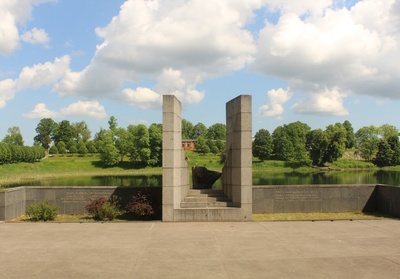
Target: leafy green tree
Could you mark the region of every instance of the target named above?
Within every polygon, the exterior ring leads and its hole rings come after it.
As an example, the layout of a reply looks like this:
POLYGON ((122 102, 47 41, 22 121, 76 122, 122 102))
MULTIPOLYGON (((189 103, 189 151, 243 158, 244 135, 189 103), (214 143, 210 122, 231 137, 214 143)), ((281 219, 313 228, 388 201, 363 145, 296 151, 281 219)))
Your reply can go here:
POLYGON ((148 129, 149 133, 149 137, 150 153, 150 157, 149 164, 153 166, 161 166, 162 164, 162 124, 158 124, 152 123, 148 129))
POLYGON ((327 149, 329 142, 328 138, 326 133, 320 129, 316 129, 311 131, 307 134, 307 148, 309 152, 311 161, 312 160, 312 165, 323 166, 325 163, 325 152, 327 149))
POLYGON ((114 132, 116 132, 116 130, 118 127, 117 119, 113 116, 111 116, 108 122, 109 126, 109 129, 114 132))
POLYGON ((274 131, 272 135, 273 142, 274 148, 274 154, 277 159, 285 160, 288 161, 301 162, 301 164, 311 164, 306 146, 307 138, 306 140, 307 133, 312 129, 306 124, 298 121, 289 124, 277 127, 274 131))
POLYGON ((380 133, 383 139, 386 140, 389 138, 399 137, 399 132, 397 128, 394 126, 388 124, 384 124, 379 127, 380 133))
POLYGON ((74 139, 74 129, 73 127, 68 120, 62 120, 59 124, 55 129, 53 135, 53 139, 56 145, 57 145, 58 142, 62 141, 67 143, 74 139))
POLYGON ((74 136, 74 140, 78 143, 81 139, 83 142, 87 142, 91 137, 91 132, 86 122, 85 121, 81 121, 81 122, 72 123, 71 125, 73 129, 74 136))
POLYGON ((98 152, 96 147, 94 141, 91 140, 87 142, 86 145, 87 148, 89 153, 93 154, 98 152))
POLYGON ((374 157, 378 149, 379 138, 380 130, 379 128, 372 125, 370 126, 366 126, 359 129, 355 134, 355 135, 357 146, 360 152, 361 157, 368 161, 371 161, 374 157))
POLYGON ((129 133, 126 129, 122 128, 116 128, 115 131, 116 138, 115 143, 115 145, 119 151, 120 155, 120 161, 122 162, 125 156, 132 150, 133 138, 132 134, 129 133))
POLYGON ((66 145, 63 141, 59 141, 61 142, 58 142, 57 147, 59 155, 60 154, 65 154, 67 153, 67 149, 66 145))
POLYGON ((78 150, 76 145, 72 145, 68 150, 69 153, 71 154, 75 154, 79 151, 78 150))
POLYGON ((395 137, 394 135, 387 138, 387 141, 391 148, 393 152, 393 157, 391 163, 393 165, 399 165, 400 163, 400 148, 399 137, 396 135, 395 137))
POLYGON ((49 154, 58 154, 58 148, 54 145, 52 146, 51 146, 49 150, 49 154))
POLYGON ((347 132, 344 126, 340 123, 336 123, 335 125, 330 125, 326 128, 325 132, 327 136, 328 141, 328 145, 326 148, 324 156, 324 161, 327 162, 331 163, 342 157, 346 149, 347 136, 347 132))
POLYGON ((193 131, 193 139, 196 139, 202 136, 203 136, 204 138, 207 133, 207 128, 203 123, 199 123, 195 125, 193 131))
POLYGON ((34 137, 34 141, 40 143, 42 147, 48 150, 52 141, 53 135, 58 126, 59 125, 50 118, 44 118, 39 121, 39 122, 35 130, 38 134, 34 137))
POLYGON ((6 164, 11 162, 12 160, 12 153, 10 148, 9 145, 4 143, 0 142, 0 164, 6 164))
POLYGON ((380 139, 378 145, 378 151, 374 160, 374 162, 377 166, 381 167, 394 165, 393 164, 393 158, 394 152, 391 148, 391 147, 387 141, 383 139, 380 139))
POLYGON ((3 140, 4 143, 9 144, 13 144, 21 146, 24 146, 24 141, 20 131, 20 128, 16 126, 14 126, 7 129, 8 133, 3 140))
POLYGON ((208 153, 210 153, 210 149, 205 138, 202 136, 200 136, 197 140, 195 144, 196 151, 204 155, 208 153))
POLYGON ((262 161, 269 159, 272 155, 273 149, 273 143, 272 138, 268 130, 264 129, 260 129, 255 135, 254 140, 252 143, 252 152, 254 157, 256 157, 262 161))
POLYGON ((132 135, 132 139, 133 145, 130 154, 130 158, 131 162, 135 165, 139 165, 144 166, 148 165, 150 161, 151 150, 150 149, 150 141, 148 128, 144 124, 140 124, 129 129, 129 130, 132 135))
POLYGON ((346 148, 353 148, 356 144, 354 130, 351 123, 347 120, 345 120, 343 124, 343 125, 346 130, 346 148))
POLYGON ((88 152, 85 142, 82 140, 80 140, 77 145, 77 150, 78 154, 79 154, 83 156, 88 153, 88 152))
POLYGON ((194 134, 194 125, 189 121, 185 119, 182 119, 182 139, 192 139, 194 134))
POLYGON ((218 123, 211 125, 208 129, 206 134, 206 138, 214 140, 220 139, 221 140, 225 140, 226 138, 226 125, 219 123, 218 123))
POLYGON ((118 149, 112 144, 109 143, 104 146, 101 154, 100 155, 101 162, 106 166, 108 167, 112 167, 118 165, 120 155, 118 149))

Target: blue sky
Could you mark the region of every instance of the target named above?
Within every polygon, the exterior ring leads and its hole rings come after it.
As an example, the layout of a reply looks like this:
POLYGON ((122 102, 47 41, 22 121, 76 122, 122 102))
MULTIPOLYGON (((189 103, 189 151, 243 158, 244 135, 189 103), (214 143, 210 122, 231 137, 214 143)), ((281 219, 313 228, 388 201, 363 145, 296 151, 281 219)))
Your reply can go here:
POLYGON ((399 109, 400 85, 400 0, 364 0, 360 1, 328 0, 247 0, 178 0, 174 1, 148 0, 23 0, 7 0, 0 3, 0 141, 7 133, 7 129, 15 125, 21 129, 26 145, 31 145, 39 119, 50 117, 55 121, 87 122, 93 135, 101 128, 107 128, 109 116, 116 116, 120 127, 142 123, 148 125, 162 122, 161 101, 163 94, 175 94, 183 104, 183 117, 194 124, 201 122, 208 126, 217 123, 225 123, 225 103, 241 94, 251 94, 253 99, 253 133, 264 127, 272 133, 276 127, 296 121, 307 123, 314 129, 349 120, 355 130, 364 126, 388 124, 400 127, 399 109))

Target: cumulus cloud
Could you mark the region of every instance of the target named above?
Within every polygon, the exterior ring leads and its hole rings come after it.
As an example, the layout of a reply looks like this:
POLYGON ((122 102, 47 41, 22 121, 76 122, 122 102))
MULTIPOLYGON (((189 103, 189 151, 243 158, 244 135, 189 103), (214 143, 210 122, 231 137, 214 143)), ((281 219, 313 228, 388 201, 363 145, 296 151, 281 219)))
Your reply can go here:
POLYGON ((36 105, 32 111, 23 115, 26 118, 32 118, 36 119, 47 118, 56 118, 68 116, 84 116, 93 118, 98 119, 102 119, 107 117, 104 107, 96 101, 79 101, 66 106, 68 107, 61 108, 60 112, 55 111, 53 110, 49 110, 44 103, 40 103, 36 105))
POLYGON ((349 9, 343 6, 339 7, 335 6, 333 1, 291 1, 277 0, 268 2, 270 8, 280 11, 281 15, 276 24, 266 23, 265 27, 260 31, 257 46, 258 50, 252 67, 259 72, 281 78, 286 81, 293 92, 303 92, 309 95, 309 102, 304 101, 295 105, 294 110, 298 112, 315 112, 338 115, 342 115, 346 112, 342 105, 343 94, 352 94, 365 95, 382 98, 400 99, 400 73, 396 65, 400 58, 400 41, 399 14, 393 11, 398 8, 398 0, 361 0, 349 9), (334 102, 330 105, 325 104, 328 100, 334 102))
POLYGON ((23 115, 26 118, 36 119, 47 118, 54 118, 59 116, 60 115, 56 112, 48 109, 44 103, 40 103, 36 105, 32 111, 23 115))
MULTIPOLYGON (((40 4, 51 1, 49 0, 35 0, 13 1, 0 1, 0 54, 6 55, 11 53, 19 47, 19 43, 20 37, 19 33, 18 26, 25 24, 26 21, 30 19, 33 7, 40 4)), ((43 39, 44 30, 41 31, 37 29, 38 31, 31 30, 33 31, 31 39, 43 39)), ((27 34, 25 38, 28 36, 27 34)))
POLYGON ((32 30, 28 31, 21 35, 21 40, 27 43, 34 44, 46 44, 49 42, 49 38, 48 35, 44 29, 37 29, 35 26, 32 30))
POLYGON ((268 98, 267 103, 263 105, 259 108, 258 113, 261 116, 265 116, 270 117, 279 115, 283 114, 284 110, 283 105, 291 98, 292 94, 289 88, 285 90, 281 88, 277 90, 273 89, 269 91, 268 92, 267 94, 268 98))
POLYGON ((137 87, 136 89, 125 88, 122 92, 120 99, 124 101, 130 105, 135 106, 142 109, 157 109, 161 107, 162 101, 162 96, 159 94, 148 88, 141 87, 137 87))
POLYGON ((15 96, 16 92, 16 85, 14 80, 10 79, 0 80, 0 109, 4 107, 5 107, 7 101, 11 100, 15 96))
POLYGON ((36 64, 31 67, 24 67, 21 72, 17 80, 19 90, 30 88, 38 88, 47 85, 51 85, 55 83, 67 73, 65 72, 69 69, 70 57, 67 55, 59 58, 55 58, 54 62, 46 62, 43 64, 36 64))
POLYGON ((253 56, 256 50, 253 37, 250 32, 243 28, 248 20, 253 17, 253 10, 261 6, 261 0, 239 1, 224 0, 220 1, 202 1, 198 0, 182 1, 143 1, 129 0, 122 5, 119 13, 105 28, 96 28, 96 33, 103 41, 97 48, 96 52, 90 64, 80 72, 69 72, 55 89, 62 95, 78 95, 92 98, 98 96, 115 97, 125 81, 138 82, 146 78, 151 78, 157 81, 156 87, 145 90, 141 88, 122 90, 123 100, 130 99, 132 104, 136 104, 141 107, 155 107, 137 100, 138 95, 151 102, 156 94, 177 93, 185 103, 199 102, 203 97, 204 93, 197 91, 195 87, 206 78, 241 69, 253 60, 253 56), (172 86, 164 80, 176 82, 172 86), (143 94, 150 94, 149 99, 143 94))
POLYGON ((102 119, 107 117, 107 115, 103 106, 101 105, 96 101, 80 101, 73 103, 66 107, 61 109, 61 114, 64 116, 85 116, 98 119, 102 119))
POLYGON ((307 98, 301 100, 294 104, 292 108, 296 113, 303 114, 331 115, 342 116, 347 115, 348 111, 344 107, 343 100, 346 96, 342 93, 336 88, 332 90, 327 90, 323 92, 319 92, 318 94, 312 94, 307 98))

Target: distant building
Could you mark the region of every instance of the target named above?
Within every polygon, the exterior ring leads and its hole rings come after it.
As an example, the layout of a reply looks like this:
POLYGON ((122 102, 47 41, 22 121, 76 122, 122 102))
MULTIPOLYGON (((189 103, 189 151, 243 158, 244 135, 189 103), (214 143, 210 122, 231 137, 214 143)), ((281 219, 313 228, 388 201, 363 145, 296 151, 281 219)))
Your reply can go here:
POLYGON ((195 146, 196 140, 192 139, 187 139, 189 140, 182 140, 182 148, 185 150, 195 150, 195 146))

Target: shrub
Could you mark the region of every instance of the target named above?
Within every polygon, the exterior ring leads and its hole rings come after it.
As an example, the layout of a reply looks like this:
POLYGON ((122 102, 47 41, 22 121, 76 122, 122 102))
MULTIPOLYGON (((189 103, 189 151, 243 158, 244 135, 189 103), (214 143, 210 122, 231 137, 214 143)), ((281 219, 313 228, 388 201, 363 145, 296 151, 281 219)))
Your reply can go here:
POLYGON ((56 205, 52 204, 47 201, 43 201, 39 204, 34 204, 30 205, 26 211, 26 215, 29 216, 31 221, 50 221, 55 219, 55 218, 58 214, 58 209, 56 205))
POLYGON ((118 204, 118 200, 116 196, 111 196, 113 197, 109 200, 103 197, 93 198, 90 201, 85 207, 86 211, 91 215, 92 215, 94 219, 99 220, 114 220, 117 216, 122 214, 122 212, 119 208, 118 204))
POLYGON ((147 195, 146 194, 142 194, 141 191, 138 191, 137 195, 133 196, 131 200, 127 205, 126 208, 127 212, 133 213, 134 215, 142 217, 146 216, 150 216, 154 214, 154 211, 150 202, 147 195))

